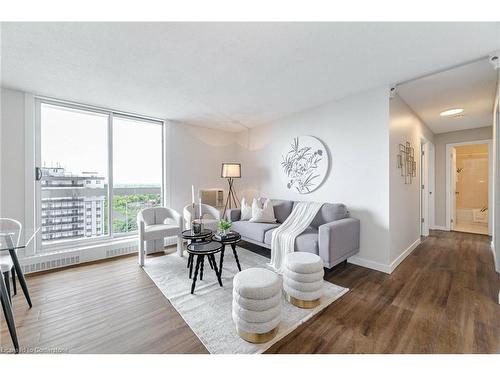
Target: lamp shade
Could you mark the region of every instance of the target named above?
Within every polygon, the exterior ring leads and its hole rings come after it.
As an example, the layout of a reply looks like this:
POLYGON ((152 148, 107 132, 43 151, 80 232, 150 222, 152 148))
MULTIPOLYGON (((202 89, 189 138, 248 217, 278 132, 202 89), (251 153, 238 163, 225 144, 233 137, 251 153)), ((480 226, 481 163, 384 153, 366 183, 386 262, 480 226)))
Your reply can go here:
POLYGON ((223 178, 241 178, 241 164, 237 163, 222 163, 221 176, 223 178))

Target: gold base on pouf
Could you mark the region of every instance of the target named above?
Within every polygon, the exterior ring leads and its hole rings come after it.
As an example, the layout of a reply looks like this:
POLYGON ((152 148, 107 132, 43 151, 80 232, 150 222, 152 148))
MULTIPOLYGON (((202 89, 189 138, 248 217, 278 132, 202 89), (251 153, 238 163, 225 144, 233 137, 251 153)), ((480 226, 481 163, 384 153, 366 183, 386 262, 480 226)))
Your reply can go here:
POLYGON ((275 327, 275 328, 268 332, 260 334, 258 333, 251 333, 238 329, 236 329, 240 337, 246 341, 256 344, 264 343, 274 338, 278 331, 278 327, 275 327))
POLYGON ((298 299, 293 297, 286 293, 286 298, 288 302, 300 308, 307 309, 311 309, 318 306, 320 304, 320 300, 319 298, 315 300, 309 301, 298 299))

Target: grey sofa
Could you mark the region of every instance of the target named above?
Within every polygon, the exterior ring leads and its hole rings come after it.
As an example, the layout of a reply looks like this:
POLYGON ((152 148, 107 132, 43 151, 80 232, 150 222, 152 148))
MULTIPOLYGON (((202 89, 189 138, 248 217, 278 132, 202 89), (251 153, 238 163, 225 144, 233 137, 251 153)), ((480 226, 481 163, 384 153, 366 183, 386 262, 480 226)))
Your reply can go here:
MULTIPOLYGON (((295 239, 295 251, 311 252, 320 256, 323 260, 326 268, 331 268, 358 252, 359 248, 360 224, 359 220, 349 217, 349 212, 344 204, 324 203, 309 227, 295 239)), ((271 200, 272 202, 277 223, 258 223, 240 220, 240 208, 228 210, 227 217, 233 224, 232 229, 240 233, 243 240, 270 249, 273 230, 283 223, 293 210, 294 201, 282 200, 271 200)))

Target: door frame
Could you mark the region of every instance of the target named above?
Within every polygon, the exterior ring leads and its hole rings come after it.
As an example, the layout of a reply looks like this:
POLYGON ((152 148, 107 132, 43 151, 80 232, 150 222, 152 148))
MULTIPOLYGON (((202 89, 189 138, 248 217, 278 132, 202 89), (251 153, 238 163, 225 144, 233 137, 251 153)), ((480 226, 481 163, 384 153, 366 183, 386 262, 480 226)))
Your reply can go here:
POLYGON ((482 140, 450 143, 446 144, 446 216, 446 230, 451 231, 451 220, 452 216, 451 209, 451 195, 452 191, 451 186, 451 162, 450 157, 452 147, 475 144, 488 144, 488 232, 490 236, 492 233, 492 227, 493 215, 492 211, 493 197, 493 170, 492 139, 484 139, 482 140))
POLYGON ((433 194, 434 188, 434 144, 424 137, 422 136, 420 140, 420 161, 419 159, 420 169, 419 190, 420 231, 421 236, 429 236, 429 229, 433 227, 434 223, 434 198, 433 194))

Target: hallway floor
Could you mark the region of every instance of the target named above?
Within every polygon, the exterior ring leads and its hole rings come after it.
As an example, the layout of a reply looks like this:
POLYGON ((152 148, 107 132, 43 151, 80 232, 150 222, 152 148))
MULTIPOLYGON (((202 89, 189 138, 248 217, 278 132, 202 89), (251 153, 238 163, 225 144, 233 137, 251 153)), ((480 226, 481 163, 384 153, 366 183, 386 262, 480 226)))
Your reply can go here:
POLYGON ((319 317, 304 325, 268 351, 275 353, 495 353, 500 352, 500 306, 498 302, 500 275, 495 272, 492 253, 490 249, 490 236, 453 232, 431 231, 431 235, 422 242, 390 276, 385 274, 349 264, 330 275, 329 281, 351 288, 350 292, 323 312, 319 317))
MULTIPOLYGON (((341 266, 330 273, 327 280, 352 289, 347 294, 271 348, 268 353, 498 353, 500 349, 500 307, 497 303, 500 277, 495 271, 488 236, 451 232, 432 231, 431 235, 390 275, 354 265, 341 266)), ((132 256, 30 276, 28 280, 34 308, 28 309, 22 293, 13 298, 14 310, 20 344, 24 351, 76 353, 207 353, 205 348, 177 312, 140 267, 132 256)), ((0 353, 12 350, 11 339, 1 316, 0 337, 0 353)))

